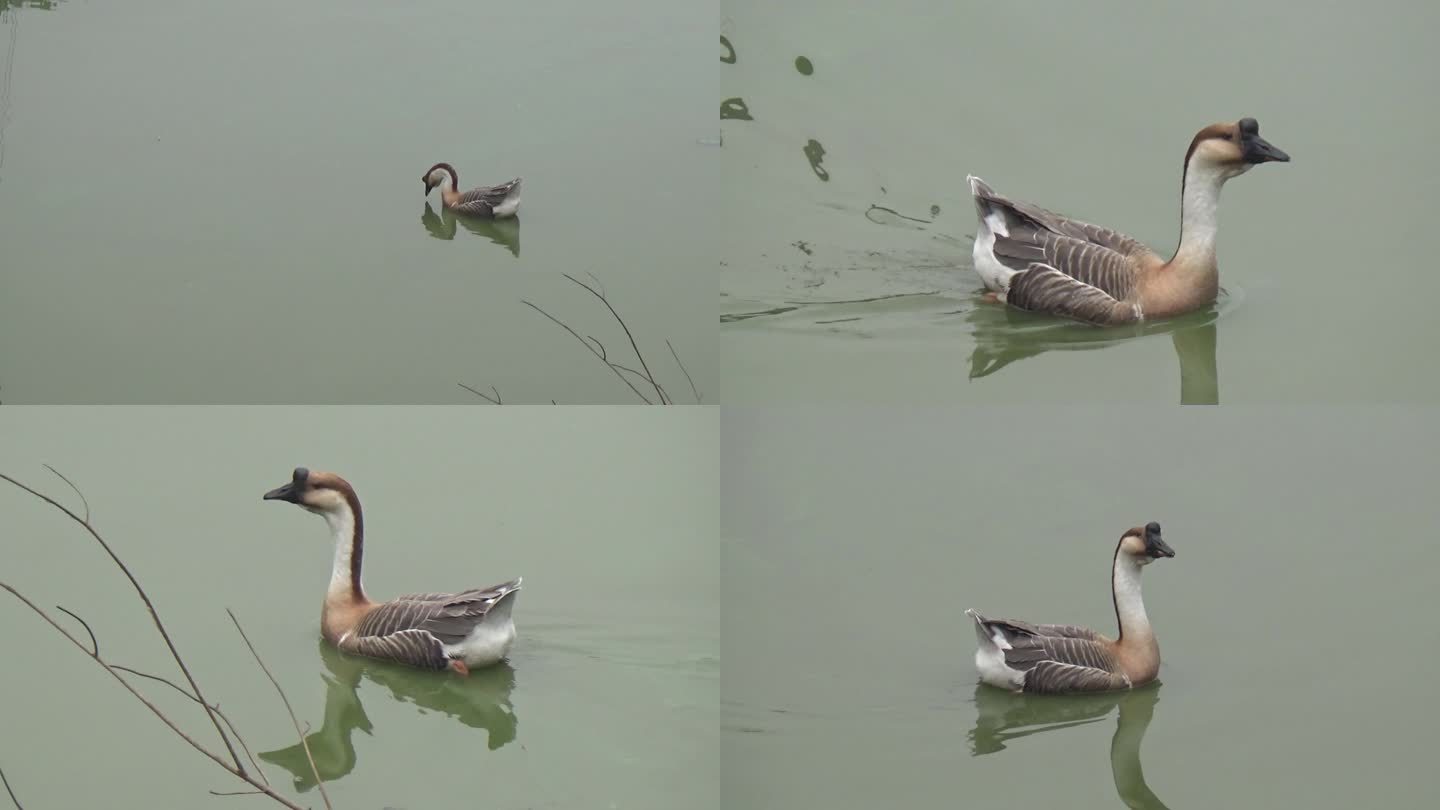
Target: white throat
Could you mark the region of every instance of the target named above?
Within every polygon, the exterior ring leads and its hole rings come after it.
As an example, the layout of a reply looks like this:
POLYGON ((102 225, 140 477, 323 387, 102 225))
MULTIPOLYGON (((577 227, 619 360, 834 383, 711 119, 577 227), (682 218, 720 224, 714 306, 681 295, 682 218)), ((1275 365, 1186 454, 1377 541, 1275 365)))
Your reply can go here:
POLYGON ((1187 168, 1182 196, 1182 231, 1177 256, 1184 253, 1193 258, 1209 258, 1214 256, 1218 227, 1218 208, 1221 190, 1225 182, 1235 174, 1234 170, 1213 164, 1196 154, 1192 158, 1187 168))
POLYGON ((1122 552, 1116 555, 1112 582, 1120 632, 1122 636, 1139 634, 1149 635, 1151 630, 1141 594, 1141 580, 1142 564, 1132 555, 1122 552))
POLYGON ((443 171, 439 172, 440 178, 436 186, 442 194, 448 191, 454 191, 456 186, 448 172, 443 171))
POLYGON ((321 513, 331 530, 334 547, 334 556, 331 582, 328 590, 332 593, 349 593, 352 587, 351 570, 354 548, 355 521, 353 512, 347 505, 332 511, 326 511, 321 513))

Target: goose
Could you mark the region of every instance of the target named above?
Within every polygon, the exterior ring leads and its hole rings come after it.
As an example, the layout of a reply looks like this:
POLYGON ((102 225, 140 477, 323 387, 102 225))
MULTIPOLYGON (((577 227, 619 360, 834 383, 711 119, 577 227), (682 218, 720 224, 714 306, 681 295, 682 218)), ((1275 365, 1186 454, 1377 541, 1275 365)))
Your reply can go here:
POLYGON ((988 618, 971 609, 964 612, 973 619, 978 642, 975 664, 983 683, 1016 692, 1051 693, 1093 692, 1127 689, 1153 681, 1160 666, 1159 647, 1142 602, 1140 582, 1142 568, 1157 558, 1176 556, 1174 551, 1162 538, 1160 524, 1154 522, 1125 531, 1117 545, 1112 568, 1112 597, 1120 633, 1113 640, 1087 628, 1069 625, 1033 624, 1020 621, 988 618))
POLYGON ((494 665, 506 657, 517 635, 511 612, 523 579, 519 578, 492 587, 451 593, 420 593, 404 595, 387 602, 372 602, 365 594, 361 580, 364 531, 361 505, 353 487, 339 475, 296 467, 289 483, 265 493, 262 499, 290 502, 324 518, 333 535, 335 549, 332 576, 321 613, 322 638, 343 651, 432 670, 451 669, 463 676, 471 669, 494 665))
POLYGON ((1289 156, 1260 136, 1256 119, 1244 118, 1237 122, 1212 124, 1197 132, 1186 153, 1182 180, 1181 233, 1178 248, 1168 261, 1140 242, 1111 229, 1074 220, 1033 205, 999 195, 979 177, 967 177, 980 219, 973 250, 974 267, 989 291, 986 298, 1026 310, 1057 315, 1098 326, 1115 325, 1185 314, 1215 302, 1219 289, 1216 243, 1219 196, 1225 182, 1264 162, 1289 162, 1289 156))
POLYGON ((423 176, 426 197, 435 187, 439 186, 443 207, 459 214, 500 219, 516 216, 520 203, 521 177, 496 186, 481 186, 462 193, 458 191, 458 176, 454 168, 448 163, 436 163, 423 176))

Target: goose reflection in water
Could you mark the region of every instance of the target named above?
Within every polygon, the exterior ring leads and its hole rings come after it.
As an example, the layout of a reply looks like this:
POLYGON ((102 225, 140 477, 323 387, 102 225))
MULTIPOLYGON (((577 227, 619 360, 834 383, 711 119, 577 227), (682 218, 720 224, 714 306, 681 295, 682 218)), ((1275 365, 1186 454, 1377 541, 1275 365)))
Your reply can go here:
MULTIPOLYGON (((389 689, 392 699, 420 707, 421 713, 438 712, 471 727, 487 731, 489 750, 496 750, 516 740, 518 721, 509 697, 516 681, 513 668, 506 662, 474 672, 467 679, 445 677, 392 664, 346 655, 321 641, 319 651, 329 675, 321 675, 327 686, 323 722, 319 728, 305 737, 321 778, 327 782, 338 780, 353 771, 358 760, 351 734, 357 729, 373 736, 373 727, 358 694, 362 678, 389 689)), ((312 789, 316 784, 303 746, 298 742, 287 747, 258 753, 259 758, 291 772, 295 789, 302 792, 312 789)))
POLYGON ((1141 743, 1151 721, 1160 689, 1159 685, 1121 692, 1067 696, 1042 696, 1011 693, 982 684, 977 686, 974 700, 977 710, 976 724, 969 735, 973 757, 1006 750, 1007 744, 1031 735, 1100 722, 1118 705, 1117 720, 1110 747, 1110 763, 1115 787, 1124 806, 1141 810, 1167 810, 1166 806, 1146 785, 1140 759, 1141 743))
POLYGON ((459 224, 471 233, 484 238, 506 249, 514 256, 518 258, 520 250, 520 219, 516 217, 495 220, 458 216, 448 209, 444 209, 438 214, 431 205, 427 200, 422 215, 422 223, 432 238, 449 241, 454 239, 459 224))
POLYGON ((1218 375, 1216 352, 1218 312, 1214 309, 1178 318, 1102 329, 987 304, 976 307, 967 314, 975 342, 969 376, 972 380, 991 375, 1014 362, 1052 351, 1069 351, 1103 349, 1140 336, 1167 333, 1171 336, 1179 367, 1180 387, 1180 404, 1219 404, 1218 375))

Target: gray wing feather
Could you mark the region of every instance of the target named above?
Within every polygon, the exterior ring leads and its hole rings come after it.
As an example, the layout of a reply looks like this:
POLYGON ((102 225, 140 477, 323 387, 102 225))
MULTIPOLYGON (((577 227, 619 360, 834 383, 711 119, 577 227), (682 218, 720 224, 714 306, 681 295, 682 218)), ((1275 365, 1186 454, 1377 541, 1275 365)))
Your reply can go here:
POLYGON ((1104 691, 1128 688, 1132 685, 1113 655, 1100 643, 1101 635, 1090 629, 1072 625, 1046 624, 1031 624, 1023 621, 977 617, 988 631, 1001 630, 1010 648, 1003 651, 1007 666, 1026 673, 1024 692, 1050 693, 1088 691, 1104 691))
POLYGON ((988 618, 977 614, 977 618, 991 631, 998 629, 1004 631, 1008 639, 1012 640, 1014 635, 1024 635, 1073 638, 1089 640, 1100 640, 1100 634, 1090 628, 1072 625, 1052 624, 1034 624, 1018 620, 988 618))
POLYGON ((462 194, 453 209, 462 213, 488 215, 520 186, 521 179, 517 178, 506 183, 494 186, 484 186, 473 189, 462 194))
POLYGON ((1010 639, 1011 649, 1004 651, 1006 665, 1027 673, 1023 689, 1028 692, 1092 691, 1129 688, 1130 682, 1109 650, 1093 639, 1064 636, 1020 635, 1010 639))
POLYGON ((1023 691, 1029 693, 1049 694, 1062 693, 1111 691, 1131 688, 1131 682, 1123 675, 1092 668, 1049 661, 1036 664, 1026 677, 1023 691))
POLYGON ((1077 280, 1101 290, 1117 300, 1126 300, 1135 289, 1135 266, 1128 257, 1106 246, 1045 231, 1028 233, 1022 238, 996 236, 994 250, 996 258, 1016 271, 1022 271, 1034 264, 1048 265, 1077 280))
POLYGON ((377 636, 364 636, 351 638, 346 645, 354 652, 369 657, 396 661, 420 668, 433 669, 445 669, 449 661, 440 642, 432 633, 418 629, 409 629, 377 636))
POLYGON ((1110 325, 1135 321, 1138 317, 1135 308, 1102 289, 1066 274, 1049 265, 1035 263, 1012 277, 1005 298, 1007 303, 1025 310, 1055 314, 1096 325, 1110 325))
MULTIPOLYGON (((1140 257, 1157 255, 1150 248, 1137 240, 1108 228, 1072 219, 1027 202, 1012 199, 999 194, 983 182, 977 184, 974 192, 977 199, 977 207, 983 205, 991 209, 1000 209, 1005 215, 1007 229, 1012 236, 1017 236, 1016 232, 1042 230, 1100 245, 1127 256, 1140 257)), ((981 216, 985 216, 986 210, 981 210, 981 216)))
POLYGON ((1097 640, 1101 637, 1097 632, 1089 628, 1071 625, 1051 624, 1034 625, 1037 635, 1076 638, 1090 640, 1097 640))
POLYGON ((394 659, 417 666, 443 667, 447 664, 442 645, 459 643, 488 615, 494 606, 519 589, 521 580, 517 579, 490 588, 473 589, 457 593, 426 593, 406 595, 380 605, 366 615, 356 627, 347 644, 357 652, 374 657, 394 659), (439 656, 439 665, 433 664, 435 654, 439 656))

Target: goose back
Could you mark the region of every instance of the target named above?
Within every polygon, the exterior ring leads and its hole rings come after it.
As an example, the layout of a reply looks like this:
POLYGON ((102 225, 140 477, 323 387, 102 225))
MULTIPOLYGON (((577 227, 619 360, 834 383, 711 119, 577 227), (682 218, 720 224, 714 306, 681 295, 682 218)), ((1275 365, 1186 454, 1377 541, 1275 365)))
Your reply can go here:
POLYGON ((456 199, 452 209, 458 213, 481 216, 495 216, 499 207, 510 197, 518 192, 521 182, 520 177, 505 183, 494 186, 482 186, 463 193, 456 199))
POLYGON ((517 579, 496 586, 453 593, 426 593, 408 594, 375 606, 338 643, 343 648, 367 656, 392 660, 423 668, 442 669, 450 663, 445 646, 460 644, 483 622, 489 619, 508 619, 512 597, 519 589, 521 580, 517 579))
POLYGON ((1029 693, 1057 693, 1107 691, 1129 688, 1132 684, 1113 649, 1113 643, 1091 629, 1072 625, 1036 625, 1016 620, 990 619, 976 614, 974 619, 990 637, 999 632, 1008 646, 1000 647, 1006 666, 1024 674, 1023 691, 1029 693))

